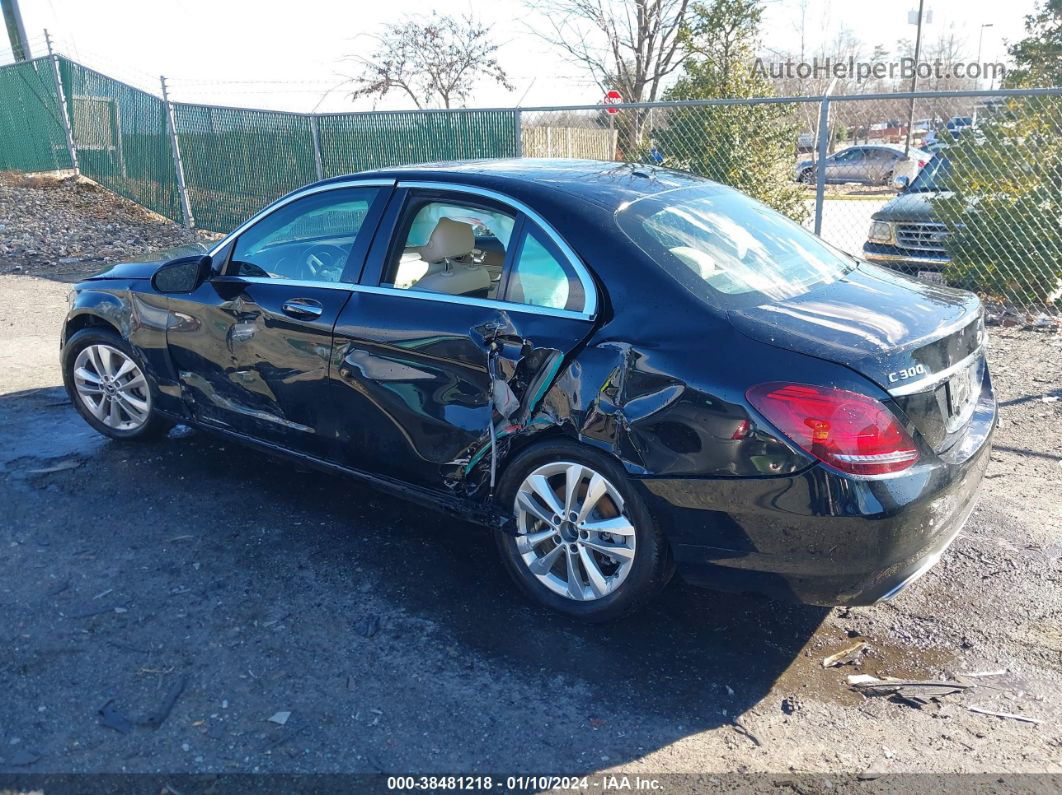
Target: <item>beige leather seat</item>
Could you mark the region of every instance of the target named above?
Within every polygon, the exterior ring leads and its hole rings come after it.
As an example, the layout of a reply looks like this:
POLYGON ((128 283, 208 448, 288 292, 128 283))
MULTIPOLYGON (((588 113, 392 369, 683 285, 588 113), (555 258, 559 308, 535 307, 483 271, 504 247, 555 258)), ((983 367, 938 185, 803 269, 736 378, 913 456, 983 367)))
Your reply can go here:
POLYGON ((428 240, 413 257, 414 249, 407 249, 402 255, 395 281, 397 287, 407 288, 458 295, 485 293, 491 286, 490 274, 481 264, 463 260, 470 257, 475 246, 475 238, 471 224, 443 217, 438 221, 428 240))
POLYGON ((455 259, 470 255, 475 245, 475 240, 472 225, 443 217, 439 219, 427 242, 420 250, 420 258, 424 261, 431 264, 438 263, 448 259, 455 259))

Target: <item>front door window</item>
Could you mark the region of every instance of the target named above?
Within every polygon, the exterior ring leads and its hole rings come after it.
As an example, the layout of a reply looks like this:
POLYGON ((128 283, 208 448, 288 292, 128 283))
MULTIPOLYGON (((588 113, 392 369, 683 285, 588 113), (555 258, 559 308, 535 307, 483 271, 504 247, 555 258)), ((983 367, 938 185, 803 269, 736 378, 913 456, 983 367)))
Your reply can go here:
POLYGON ((358 234, 378 191, 374 188, 346 188, 315 193, 285 205, 253 225, 237 239, 231 259, 230 274, 238 276, 329 283, 340 282, 358 234))

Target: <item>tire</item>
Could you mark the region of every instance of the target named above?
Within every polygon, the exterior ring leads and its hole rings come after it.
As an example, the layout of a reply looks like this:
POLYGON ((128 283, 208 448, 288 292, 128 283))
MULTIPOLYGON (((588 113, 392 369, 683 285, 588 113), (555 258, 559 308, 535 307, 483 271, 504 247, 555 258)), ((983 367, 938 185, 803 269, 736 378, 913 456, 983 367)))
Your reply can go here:
POLYGON ((522 452, 506 468, 498 485, 499 503, 515 513, 517 535, 500 529, 494 533, 503 564, 521 591, 535 602, 584 621, 601 622, 616 619, 645 605, 668 583, 675 569, 667 542, 623 468, 606 455, 568 440, 542 443, 522 452), (570 507, 582 510, 583 497, 591 492, 598 497, 580 524, 554 514, 548 527, 544 520, 547 504, 530 485, 531 481, 549 488, 563 512, 568 477, 577 485, 570 507), (604 533, 591 529, 607 520, 625 533, 604 533), (591 577, 586 558, 596 567, 597 577, 591 577), (535 503, 537 513, 526 509, 528 497, 535 503), (532 546, 527 540, 533 537, 543 539, 532 546), (573 587, 570 566, 574 566, 576 583, 573 587), (530 566, 538 565, 540 574, 533 573, 530 566), (602 549, 619 550, 607 556, 602 549), (602 480, 594 481, 595 472, 602 480))
POLYGON ((802 171, 798 181, 802 184, 808 185, 815 183, 814 169, 809 168, 802 171))
POLYGON ((72 403, 88 424, 101 434, 117 440, 142 441, 157 439, 166 433, 174 424, 157 413, 157 391, 142 362, 129 344, 114 331, 108 328, 90 327, 74 333, 63 347, 61 363, 65 387, 72 403))

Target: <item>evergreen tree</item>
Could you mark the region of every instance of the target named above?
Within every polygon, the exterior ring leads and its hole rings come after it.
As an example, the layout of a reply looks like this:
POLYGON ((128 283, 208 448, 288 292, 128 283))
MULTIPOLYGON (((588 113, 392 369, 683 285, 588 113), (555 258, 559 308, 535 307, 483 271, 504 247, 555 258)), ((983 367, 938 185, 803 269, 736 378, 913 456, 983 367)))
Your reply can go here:
MULTIPOLYGON (((681 108, 670 111, 665 121, 654 130, 654 137, 668 166, 688 170, 738 189, 797 220, 802 222, 809 213, 800 187, 793 182, 793 152, 798 133, 791 107, 776 103, 760 103, 681 108)), ((669 100, 753 98, 771 95, 769 77, 753 68, 763 10, 759 0, 713 0, 692 5, 684 38, 690 55, 684 64, 684 73, 666 95, 669 100)))
MULTIPOLYGON (((949 283, 1019 304, 1043 304, 1062 300, 1062 96, 1013 97, 987 108, 980 116, 978 129, 960 135, 960 140, 946 150, 951 170, 948 186, 953 190, 935 201, 935 212, 949 228, 948 246, 953 260, 946 273, 949 283)), ((1026 38, 1009 48, 1017 67, 1006 80, 1009 87, 1036 87, 1062 83, 1062 0, 1047 0, 1037 13, 1026 18, 1026 38)))

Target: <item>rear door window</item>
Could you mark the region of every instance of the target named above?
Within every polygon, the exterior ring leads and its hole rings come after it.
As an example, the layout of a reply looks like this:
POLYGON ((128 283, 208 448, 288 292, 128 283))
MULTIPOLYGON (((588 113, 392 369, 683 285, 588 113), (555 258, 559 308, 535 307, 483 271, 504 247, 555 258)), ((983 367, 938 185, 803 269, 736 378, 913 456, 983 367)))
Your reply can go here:
POLYGON ((500 210, 452 201, 422 201, 407 209, 404 230, 399 233, 401 244, 394 249, 382 285, 398 289, 424 291, 479 298, 497 299, 507 253, 516 223, 515 215, 500 210))
POLYGON ((570 265, 546 236, 528 221, 524 226, 524 233, 508 279, 505 299, 512 302, 572 311, 582 311, 585 304, 585 297, 581 281, 570 265))

